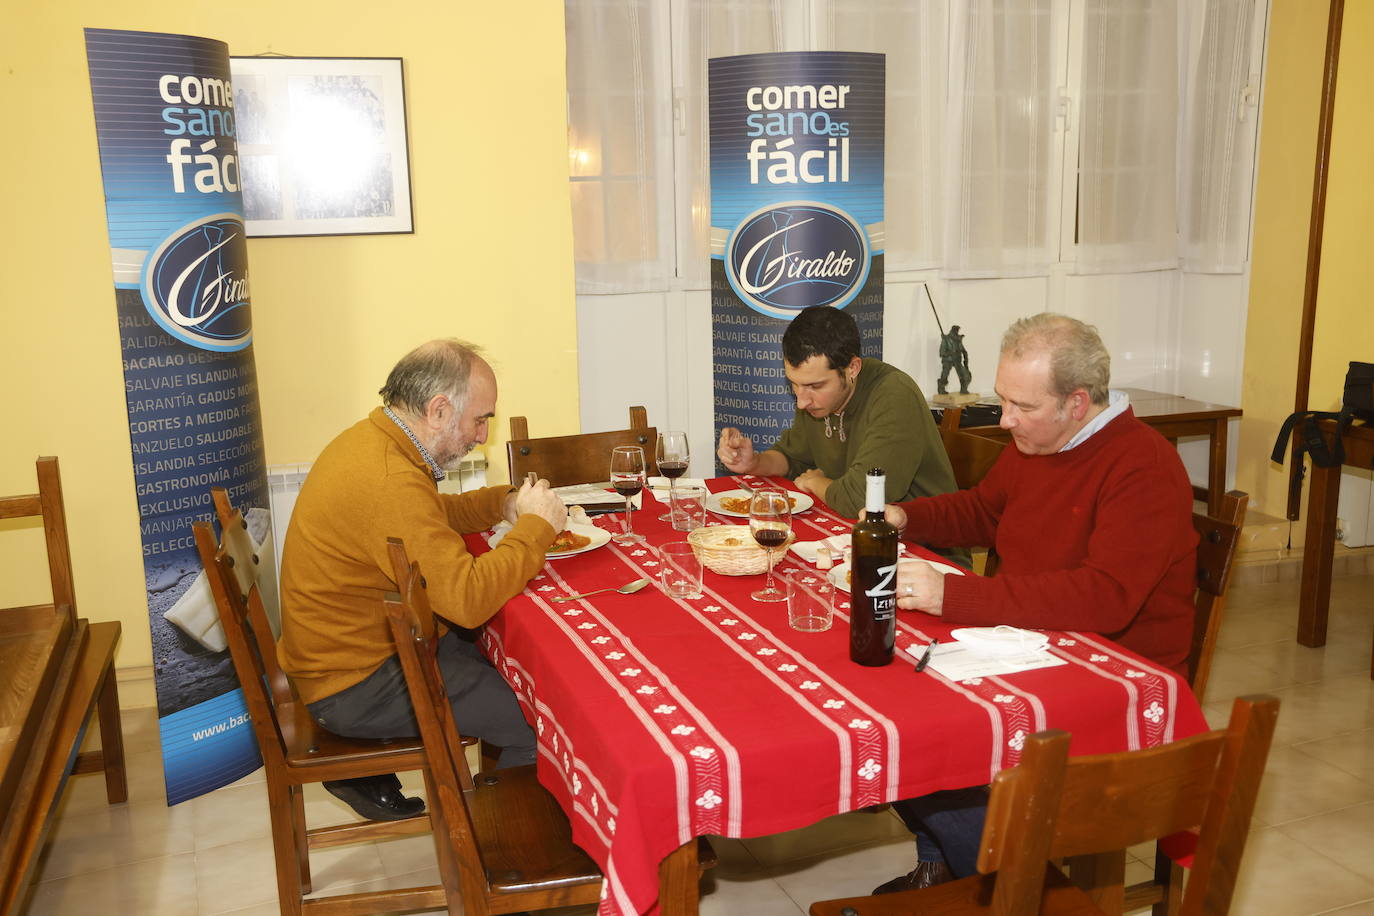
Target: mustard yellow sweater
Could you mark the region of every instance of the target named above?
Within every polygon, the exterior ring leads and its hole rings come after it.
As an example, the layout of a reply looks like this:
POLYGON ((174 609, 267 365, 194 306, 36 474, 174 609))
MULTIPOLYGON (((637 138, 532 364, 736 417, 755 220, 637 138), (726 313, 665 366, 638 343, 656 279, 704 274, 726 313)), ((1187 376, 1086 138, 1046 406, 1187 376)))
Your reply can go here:
POLYGON ((282 634, 277 657, 305 703, 313 703, 362 681, 395 652, 382 600, 385 592, 395 590, 386 543, 388 537, 400 537, 424 574, 431 603, 438 616, 464 627, 477 627, 490 618, 540 570, 555 533, 545 519, 524 514, 496 548, 477 559, 468 553, 461 534, 484 530, 499 521, 508 486, 497 486, 459 495, 439 493, 426 463, 410 440, 379 408, 331 442, 313 465, 294 507, 284 546, 281 584, 282 634))

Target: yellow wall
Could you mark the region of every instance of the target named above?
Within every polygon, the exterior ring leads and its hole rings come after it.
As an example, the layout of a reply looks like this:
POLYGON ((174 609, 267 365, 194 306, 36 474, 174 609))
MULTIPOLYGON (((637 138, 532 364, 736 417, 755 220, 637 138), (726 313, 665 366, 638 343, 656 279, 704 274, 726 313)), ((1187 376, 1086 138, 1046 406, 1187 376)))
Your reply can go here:
MULTIPOLYGON (((1242 404, 1245 413, 1238 448, 1237 487, 1252 494, 1254 508, 1281 518, 1286 508, 1288 470, 1268 461, 1281 422, 1293 409, 1321 78, 1326 28, 1326 4, 1300 0, 1272 0, 1264 94, 1242 404)), ((1347 362, 1353 359, 1374 362, 1374 289, 1369 268, 1374 240, 1374 128, 1368 115, 1374 103, 1374 3, 1347 3, 1344 12, 1309 402, 1311 409, 1333 409, 1339 404, 1347 362)))
MULTIPOLYGON (((200 35, 225 41, 233 54, 404 57, 415 235, 251 240, 249 246, 258 375, 268 464, 310 462, 333 435, 371 409, 387 370, 406 349, 433 336, 459 336, 487 346, 502 386, 493 435, 504 441, 507 414, 524 413, 543 435, 576 432, 578 414, 575 315, 566 161, 563 8, 562 2, 392 4, 239 0, 231 4, 172 4, 157 0, 68 0, 27 6, 21 27, 0 30, 0 214, 0 272, 4 289, 0 385, 7 403, 0 463, 0 494, 32 492, 35 456, 52 453, 61 457, 80 614, 124 622, 120 666, 148 665, 151 655, 104 206, 82 29, 89 26, 200 35)), ((0 532, 0 606, 48 599, 38 534, 0 532)), ((498 476, 504 478, 504 446, 494 439, 487 450, 498 476)))

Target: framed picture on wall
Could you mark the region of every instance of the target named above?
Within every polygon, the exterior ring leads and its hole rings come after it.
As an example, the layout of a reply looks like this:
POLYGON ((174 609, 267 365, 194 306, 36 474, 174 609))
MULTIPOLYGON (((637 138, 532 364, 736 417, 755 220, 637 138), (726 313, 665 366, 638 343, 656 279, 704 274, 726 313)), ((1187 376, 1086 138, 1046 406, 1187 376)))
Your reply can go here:
POLYGON ((246 230, 248 237, 397 233, 413 233, 402 62, 400 58, 231 57, 235 117, 246 230))

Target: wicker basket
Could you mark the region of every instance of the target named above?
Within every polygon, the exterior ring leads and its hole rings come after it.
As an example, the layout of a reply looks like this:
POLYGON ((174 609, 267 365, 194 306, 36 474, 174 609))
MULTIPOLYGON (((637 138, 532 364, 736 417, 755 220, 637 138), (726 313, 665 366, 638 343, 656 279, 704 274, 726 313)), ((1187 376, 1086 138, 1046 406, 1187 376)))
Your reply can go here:
MULTIPOLYGON (((763 574, 768 568, 767 552, 755 542, 747 525, 720 525, 697 528, 689 534, 688 539, 696 555, 707 569, 722 575, 740 576, 763 574)), ((795 537, 789 532, 788 542, 776 552, 779 558, 795 537)))

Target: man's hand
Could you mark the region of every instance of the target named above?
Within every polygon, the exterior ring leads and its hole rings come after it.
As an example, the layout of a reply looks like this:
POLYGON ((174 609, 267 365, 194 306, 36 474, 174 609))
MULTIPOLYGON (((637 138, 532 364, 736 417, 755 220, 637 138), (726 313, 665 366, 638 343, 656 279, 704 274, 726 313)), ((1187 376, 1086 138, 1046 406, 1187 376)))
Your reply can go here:
POLYGON ((937 617, 942 615, 944 575, 923 561, 906 561, 899 563, 897 574, 897 605, 899 609, 921 611, 937 617))
POLYGON ((833 480, 825 475, 821 470, 812 468, 802 473, 794 481, 799 489, 810 493, 823 503, 827 491, 833 480))
POLYGON ((524 514, 533 514, 545 519, 557 533, 562 532, 567 525, 567 509, 559 496, 551 490, 547 480, 540 479, 535 485, 527 480, 514 495, 514 509, 516 516, 524 514))
POLYGON ((886 521, 897 529, 899 533, 903 532, 907 526, 908 520, 906 513, 901 507, 894 504, 887 504, 884 508, 884 516, 886 521))
POLYGON ((758 460, 752 440, 735 427, 724 427, 721 432, 717 453, 718 458, 731 471, 738 474, 756 474, 758 460))

